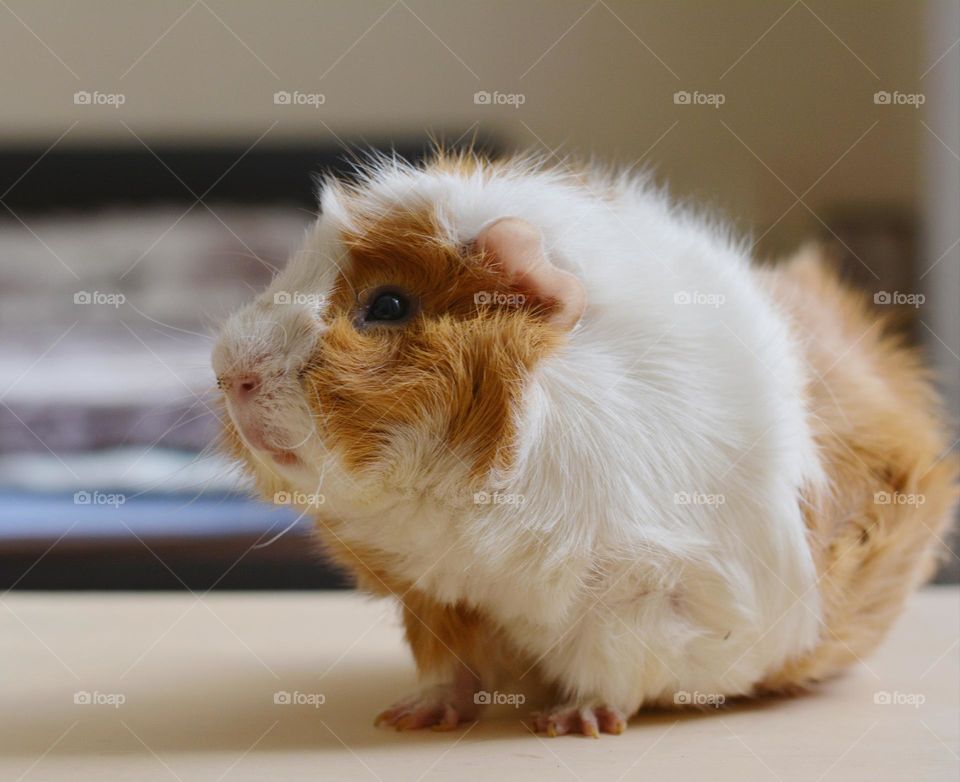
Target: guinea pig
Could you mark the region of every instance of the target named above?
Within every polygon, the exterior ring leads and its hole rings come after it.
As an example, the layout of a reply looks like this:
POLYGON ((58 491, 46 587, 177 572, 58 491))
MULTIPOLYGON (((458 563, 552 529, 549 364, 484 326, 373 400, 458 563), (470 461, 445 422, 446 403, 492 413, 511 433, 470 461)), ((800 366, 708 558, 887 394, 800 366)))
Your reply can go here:
POLYGON ((861 298, 841 285, 814 248, 771 268, 754 265, 747 245, 720 224, 678 207, 644 178, 514 159, 500 162, 442 152, 422 166, 374 158, 356 180, 322 184, 319 219, 268 290, 225 321, 212 356, 224 400, 226 448, 248 469, 266 499, 282 491, 302 500, 327 553, 353 575, 359 588, 397 600, 423 688, 376 718, 398 729, 449 729, 478 717, 489 692, 533 683, 550 698, 532 723, 547 735, 619 733, 642 706, 686 706, 807 688, 871 651, 883 637, 911 592, 931 572, 935 544, 953 516, 958 471, 947 450, 941 405, 919 360, 861 298))

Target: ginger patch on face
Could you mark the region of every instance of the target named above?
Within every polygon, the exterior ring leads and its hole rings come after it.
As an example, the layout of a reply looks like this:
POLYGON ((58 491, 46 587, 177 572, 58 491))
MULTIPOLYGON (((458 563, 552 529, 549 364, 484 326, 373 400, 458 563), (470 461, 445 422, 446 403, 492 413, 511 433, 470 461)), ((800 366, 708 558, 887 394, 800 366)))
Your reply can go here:
MULTIPOLYGON (((515 434, 516 411, 527 375, 537 362, 560 344, 563 334, 506 279, 497 260, 475 246, 459 247, 445 237, 432 211, 399 211, 388 216, 358 220, 360 230, 342 236, 350 257, 332 290, 325 317, 327 328, 304 374, 304 382, 323 441, 342 456, 349 468, 360 470, 403 459, 412 439, 418 441, 417 459, 449 459, 451 450, 475 478, 494 468, 509 468, 515 434), (370 309, 383 291, 407 305, 407 316, 398 322, 369 319, 370 309)), ((430 465, 412 464, 403 466, 416 470, 430 465)))

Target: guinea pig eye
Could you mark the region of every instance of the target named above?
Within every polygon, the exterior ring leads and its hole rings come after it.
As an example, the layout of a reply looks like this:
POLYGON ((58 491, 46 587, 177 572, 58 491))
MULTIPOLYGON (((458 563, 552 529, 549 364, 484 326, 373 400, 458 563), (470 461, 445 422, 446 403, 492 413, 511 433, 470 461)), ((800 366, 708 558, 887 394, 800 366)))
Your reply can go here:
POLYGON ((364 323, 396 323, 406 321, 411 315, 413 308, 410 298, 402 292, 397 290, 384 290, 375 293, 370 299, 363 317, 364 323))

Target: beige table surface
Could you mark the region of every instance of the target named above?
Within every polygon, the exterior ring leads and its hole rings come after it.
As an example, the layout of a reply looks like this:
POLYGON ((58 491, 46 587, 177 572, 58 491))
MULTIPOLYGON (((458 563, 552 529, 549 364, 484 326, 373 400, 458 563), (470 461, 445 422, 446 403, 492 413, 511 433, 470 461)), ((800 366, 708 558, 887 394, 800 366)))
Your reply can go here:
POLYGON ((626 780, 958 780, 958 639, 960 604, 955 588, 937 588, 918 595, 888 641, 867 661, 813 695, 692 715, 641 714, 622 737, 544 739, 531 734, 519 720, 526 712, 509 709, 497 718, 449 733, 399 733, 371 726, 375 712, 413 687, 413 669, 392 606, 346 593, 218 593, 199 598, 186 594, 7 594, 0 602, 0 779, 5 780, 350 780, 626 780), (281 704, 273 703, 277 691, 323 696, 324 703, 281 704), (94 703, 75 703, 75 694, 86 692, 94 703))

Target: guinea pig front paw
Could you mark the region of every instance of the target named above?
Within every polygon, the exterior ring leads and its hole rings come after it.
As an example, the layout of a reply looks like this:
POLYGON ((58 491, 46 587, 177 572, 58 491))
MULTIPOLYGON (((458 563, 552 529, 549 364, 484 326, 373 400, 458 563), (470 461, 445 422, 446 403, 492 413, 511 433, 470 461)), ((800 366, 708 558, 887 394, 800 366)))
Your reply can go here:
POLYGON ((621 710, 603 705, 591 705, 583 706, 566 704, 533 715, 535 730, 546 734, 551 737, 567 734, 579 734, 598 739, 601 732, 617 735, 623 732, 627 725, 627 717, 621 710))
POLYGON ((468 697, 464 692, 453 685, 437 685, 397 702, 376 717, 374 726, 389 725, 400 731, 430 727, 434 730, 454 730, 460 723, 474 721, 479 710, 473 701, 472 692, 468 697))

